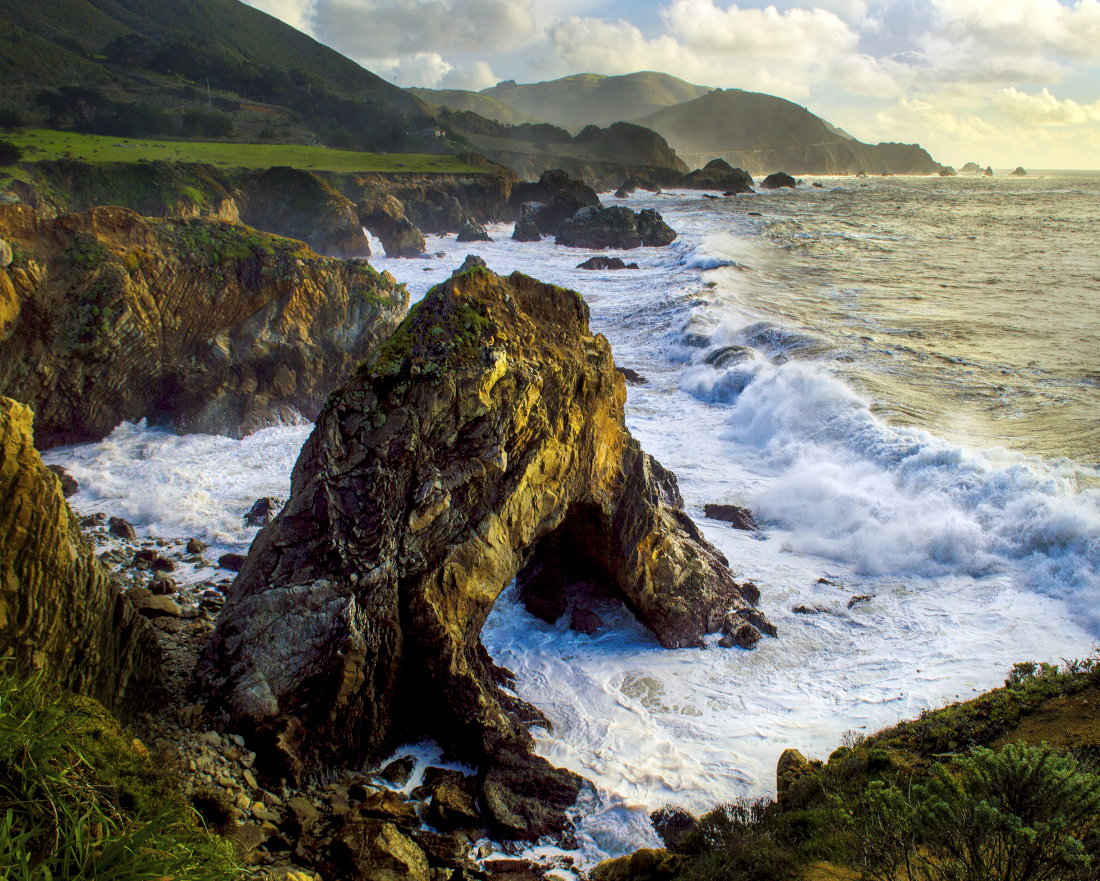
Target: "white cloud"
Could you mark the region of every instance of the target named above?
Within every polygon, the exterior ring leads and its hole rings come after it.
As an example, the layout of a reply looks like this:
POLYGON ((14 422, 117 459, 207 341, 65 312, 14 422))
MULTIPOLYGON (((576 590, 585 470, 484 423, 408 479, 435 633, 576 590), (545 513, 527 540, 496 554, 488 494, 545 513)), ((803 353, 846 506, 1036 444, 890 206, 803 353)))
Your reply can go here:
POLYGON ((245 0, 249 5, 261 10, 287 23, 299 30, 309 33, 310 29, 309 21, 312 13, 315 0, 245 0))
POLYGON ((1056 0, 937 0, 938 31, 952 43, 980 54, 1023 56, 1042 53, 1070 59, 1100 60, 1100 0, 1080 0, 1072 5, 1064 5, 1056 0))
POLYGON ((770 58, 779 57, 803 64, 808 55, 814 58, 830 57, 855 51, 859 35, 834 13, 818 8, 811 10, 793 8, 781 13, 774 7, 742 9, 735 4, 723 9, 715 5, 713 0, 675 0, 661 13, 669 29, 691 51, 717 53, 741 53, 770 58))
POLYGON ((471 91, 479 91, 494 85, 501 80, 485 61, 478 61, 465 68, 456 67, 443 76, 440 84, 441 88, 454 89, 463 89, 471 91))
POLYGON ((1043 125, 1085 124, 1091 121, 1100 121, 1100 100, 1090 105, 1082 105, 1072 100, 1061 101, 1044 88, 1038 95, 1030 95, 1019 91, 1013 87, 998 90, 993 102, 994 108, 1024 123, 1043 125))

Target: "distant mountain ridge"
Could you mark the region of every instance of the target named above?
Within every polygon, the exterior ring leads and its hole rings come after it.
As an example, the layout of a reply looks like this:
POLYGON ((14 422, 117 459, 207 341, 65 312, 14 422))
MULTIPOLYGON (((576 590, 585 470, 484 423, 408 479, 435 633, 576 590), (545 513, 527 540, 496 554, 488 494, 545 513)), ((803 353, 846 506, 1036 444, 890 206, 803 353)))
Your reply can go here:
POLYGON ((546 122, 546 120, 519 111, 491 97, 475 92, 460 90, 432 89, 411 87, 406 90, 427 104, 462 112, 473 112, 484 118, 511 125, 546 122))

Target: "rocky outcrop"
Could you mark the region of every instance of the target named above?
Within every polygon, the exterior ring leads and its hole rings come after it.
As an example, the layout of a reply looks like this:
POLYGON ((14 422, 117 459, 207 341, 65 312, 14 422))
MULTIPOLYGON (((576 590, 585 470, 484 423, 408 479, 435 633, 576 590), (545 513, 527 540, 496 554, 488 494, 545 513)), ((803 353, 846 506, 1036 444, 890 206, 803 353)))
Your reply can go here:
POLYGON ((754 184, 752 176, 747 172, 739 168, 735 168, 721 158, 712 160, 703 167, 684 176, 679 186, 688 189, 720 190, 729 194, 752 193, 754 184))
POLYGON ((0 397, 0 655, 11 655, 0 666, 25 674, 42 669, 49 684, 93 697, 124 716, 138 710, 152 696, 160 671, 160 648, 151 627, 116 587, 83 536, 78 521, 66 503, 58 477, 43 465, 32 439, 32 410, 10 399, 0 397))
MULTIPOLYGON (((580 779, 531 756, 528 726, 542 716, 499 687, 509 674, 491 663, 478 635, 498 596, 517 574, 527 579, 564 549, 627 605, 667 648, 699 646, 732 615, 756 615, 719 555, 684 512, 674 476, 641 450, 624 425, 625 387, 605 338, 589 331, 587 307, 578 294, 517 274, 503 279, 478 266, 434 288, 388 341, 324 407, 294 469, 290 499, 274 521, 258 534, 204 655, 203 678, 212 708, 284 750, 284 773, 299 773, 308 761, 351 762, 383 757, 397 740, 430 736, 481 768, 480 792, 495 829, 511 837, 533 837, 563 827, 563 811, 579 791, 580 779)), ((546 591, 574 595, 584 588, 543 579, 546 591)))
POLYGON ((424 236, 405 215, 402 203, 392 196, 386 195, 359 204, 357 208, 359 219, 362 225, 381 240, 387 257, 420 257, 425 253, 426 245, 424 236))
POLYGON ((577 269, 592 270, 615 270, 638 269, 641 267, 636 263, 627 264, 621 258, 615 257, 596 256, 578 265, 577 269))
POLYGON ((536 242, 541 241, 542 236, 539 228, 534 218, 542 207, 541 203, 533 202, 524 203, 522 214, 514 227, 512 239, 521 242, 536 242))
POLYGON ((484 226, 476 221, 467 221, 458 234, 457 239, 458 243, 463 243, 477 241, 491 242, 492 240, 484 226))
POLYGON ((672 243, 676 237, 675 231, 665 223, 658 212, 653 209, 646 209, 637 214, 627 207, 614 206, 610 208, 599 209, 590 207, 579 210, 573 217, 559 225, 556 240, 556 244, 597 250, 610 248, 631 249, 643 246, 662 247, 672 243))
POLYGON ((1028 175, 1027 171, 1022 167, 1017 166, 1012 173, 1011 171, 1011 176, 1023 177, 1028 175))
POLYGON ((796 188, 796 182, 792 176, 783 172, 775 172, 767 176, 760 185, 763 189, 796 188))
POLYGON ((564 170, 556 169, 543 172, 537 182, 522 183, 514 186, 509 200, 518 214, 526 203, 534 202, 548 205, 557 197, 562 204, 570 204, 574 206, 571 211, 562 215, 561 219, 571 216, 578 208, 587 206, 603 207, 594 189, 581 180, 573 180, 564 170))
POLYGON ((983 169, 976 163, 971 161, 964 164, 960 170, 961 173, 980 173, 983 169))
POLYGON ((0 272, 0 289, 14 281, 17 311, 0 340, 0 392, 36 409, 35 436, 41 448, 102 438, 121 421, 148 418, 191 430, 239 435, 279 419, 313 418, 332 389, 395 328, 407 309, 407 292, 387 275, 380 275, 367 264, 320 258, 300 243, 221 221, 152 219, 110 207, 46 221, 24 205, 0 205, 0 234, 18 243, 22 262, 8 274, 0 272))

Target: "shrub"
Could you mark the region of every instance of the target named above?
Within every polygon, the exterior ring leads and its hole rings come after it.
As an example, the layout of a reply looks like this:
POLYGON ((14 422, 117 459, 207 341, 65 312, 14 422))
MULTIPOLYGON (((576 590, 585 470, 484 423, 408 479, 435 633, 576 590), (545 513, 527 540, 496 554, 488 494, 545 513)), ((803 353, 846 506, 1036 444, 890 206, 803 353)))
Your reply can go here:
POLYGON ((191 137, 219 138, 229 136, 233 131, 233 123, 230 117, 223 113, 217 111, 192 108, 185 111, 182 117, 182 122, 184 134, 191 137))
POLYGON ((0 140, 0 167, 13 165, 18 162, 23 158, 23 151, 16 145, 4 140, 0 140))
POLYGON ((861 833, 864 843, 865 877, 879 881, 1064 881, 1098 877, 1095 824, 1100 810, 1100 776, 1082 768, 1074 758, 1060 754, 1046 744, 1033 747, 1012 743, 996 753, 987 748, 976 748, 970 756, 933 768, 929 782, 906 787, 874 783, 869 787, 866 816, 861 833))
POLYGON ((0 108, 0 128, 21 128, 28 125, 28 120, 22 113, 17 110, 9 108, 0 108))
POLYGON ((715 878, 735 881, 783 881, 794 876, 796 868, 795 857, 788 843, 780 839, 769 821, 769 799, 754 801, 741 799, 721 806, 701 818, 696 826, 681 839, 675 850, 689 857, 687 864, 678 877, 684 881, 710 881, 715 878))

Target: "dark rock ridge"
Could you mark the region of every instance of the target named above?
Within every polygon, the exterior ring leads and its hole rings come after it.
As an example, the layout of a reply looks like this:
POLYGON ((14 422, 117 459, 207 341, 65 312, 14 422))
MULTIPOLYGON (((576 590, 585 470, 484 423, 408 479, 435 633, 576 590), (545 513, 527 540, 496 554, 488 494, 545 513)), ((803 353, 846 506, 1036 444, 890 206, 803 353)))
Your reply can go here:
POLYGON ((783 172, 775 172, 767 176, 762 182, 760 186, 765 189, 796 188, 796 182, 792 176, 783 172))
POLYGON ((43 464, 32 440, 32 410, 10 399, 0 398, 0 582, 0 654, 11 653, 0 667, 25 674, 42 669, 49 684, 94 697, 116 712, 127 716, 142 708, 153 695, 160 671, 160 648, 152 629, 117 588, 81 532, 79 522, 66 503, 58 477, 43 464))
POLYGON ((500 689, 509 676, 489 660, 478 635, 496 599, 518 573, 531 573, 563 548, 601 577, 667 648, 700 646, 708 633, 753 620, 770 627, 731 577, 725 561, 684 512, 674 476, 641 450, 624 425, 625 386, 606 339, 589 331, 587 306, 577 294, 516 273, 504 279, 478 266, 434 288, 381 348, 326 405, 294 469, 289 502, 254 542, 203 657, 202 678, 211 709, 284 750, 285 762, 275 773, 300 774, 309 762, 353 762, 382 758, 399 740, 429 736, 481 768, 480 793, 493 825, 503 835, 528 838, 563 826, 562 811, 576 796, 581 780, 532 756, 527 724, 540 721, 539 712, 500 689))
POLYGON ((636 263, 626 264, 621 258, 615 257, 596 256, 578 265, 577 269, 592 270, 615 270, 638 269, 641 267, 636 263))
POLYGON ((583 208, 557 228, 556 244, 598 250, 614 248, 627 250, 643 246, 662 247, 671 244, 678 235, 663 220, 660 214, 654 209, 646 209, 638 213, 622 206, 601 209, 590 207, 583 208))
POLYGON ((358 216, 362 225, 380 239, 388 257, 420 257, 425 253, 426 241, 421 231, 405 216, 404 207, 401 202, 391 195, 385 195, 359 203, 357 208, 358 216))
POLYGON ((710 161, 702 168, 685 175, 680 184, 682 188, 695 189, 720 190, 729 195, 753 192, 754 181, 751 175, 742 169, 733 167, 723 159, 718 158, 710 161))
POLYGON ((1027 176, 1028 173, 1026 171, 1023 167, 1016 167, 1012 173, 1011 171, 1011 176, 1015 176, 1020 177, 1027 176))
POLYGON ((366 263, 319 258, 303 244, 221 221, 151 219, 114 207, 46 220, 22 204, 0 206, 0 235, 18 244, 20 259, 8 272, 0 271, 0 346, 0 392, 32 407, 36 411, 35 435, 40 448, 100 439, 122 421, 147 417, 194 431, 240 435, 273 421, 314 417, 328 394, 395 328, 407 310, 408 293, 387 274, 380 275, 366 263), (11 310, 4 312, 4 291, 11 289, 11 310))

